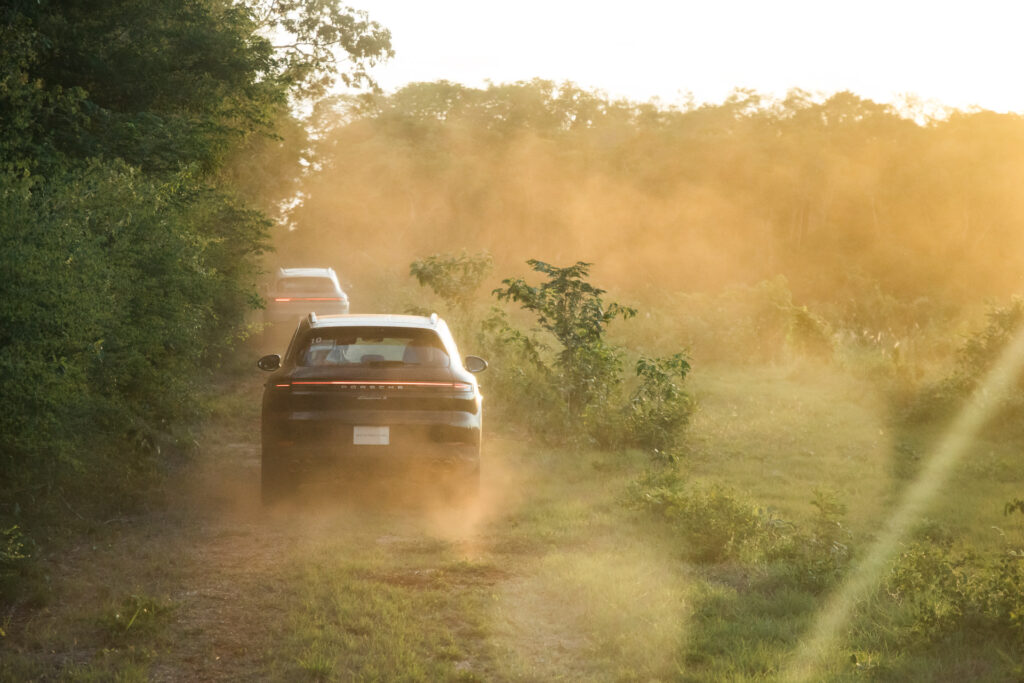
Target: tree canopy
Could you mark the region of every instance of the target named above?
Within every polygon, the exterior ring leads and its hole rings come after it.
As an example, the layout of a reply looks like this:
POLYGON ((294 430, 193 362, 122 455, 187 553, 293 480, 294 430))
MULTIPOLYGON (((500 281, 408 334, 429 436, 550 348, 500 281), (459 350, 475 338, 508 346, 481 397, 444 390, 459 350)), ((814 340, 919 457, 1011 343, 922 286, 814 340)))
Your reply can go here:
POLYGON ((282 252, 303 255, 346 236, 334 262, 346 268, 346 254, 360 254, 362 263, 401 262, 454 245, 493 253, 496 272, 507 272, 532 256, 563 265, 581 259, 595 263, 602 281, 633 288, 647 284, 666 290, 712 290, 730 283, 754 283, 783 273, 802 300, 845 296, 844 292, 875 286, 906 300, 926 296, 961 302, 1016 291, 1024 271, 1024 203, 1014 188, 1024 179, 1024 120, 1020 115, 977 111, 952 112, 944 118, 920 120, 910 113, 845 92, 820 97, 796 90, 780 100, 740 89, 721 103, 675 107, 615 100, 574 86, 539 80, 474 88, 446 82, 412 84, 390 95, 375 94, 323 103, 316 116, 315 170, 302 184, 307 201, 293 215, 295 229, 279 241, 282 252))
MULTIPOLYGON (((202 374, 217 365, 245 332, 245 312, 258 304, 256 281, 271 222, 262 211, 267 178, 234 170, 241 153, 274 154, 280 131, 295 132, 289 104, 320 92, 336 77, 353 84, 368 83, 368 67, 391 54, 387 30, 334 0, 307 2, 248 0, 13 0, 0 8, 0 217, 0 301, 0 408, 0 517, 17 516, 55 492, 77 487, 95 502, 107 491, 118 491, 115 501, 163 456, 190 443, 184 430, 197 413, 202 374)), ((284 180, 300 172, 296 154, 274 170, 284 180)))

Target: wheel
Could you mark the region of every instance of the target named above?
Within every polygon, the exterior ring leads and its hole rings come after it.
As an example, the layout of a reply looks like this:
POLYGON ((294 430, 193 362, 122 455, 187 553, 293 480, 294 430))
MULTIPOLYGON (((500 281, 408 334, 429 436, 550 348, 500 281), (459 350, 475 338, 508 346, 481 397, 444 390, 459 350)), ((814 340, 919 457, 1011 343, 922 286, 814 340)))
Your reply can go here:
POLYGON ((264 452, 261 461, 261 497, 264 505, 273 505, 280 502, 293 494, 295 489, 295 476, 285 465, 278 454, 264 452))

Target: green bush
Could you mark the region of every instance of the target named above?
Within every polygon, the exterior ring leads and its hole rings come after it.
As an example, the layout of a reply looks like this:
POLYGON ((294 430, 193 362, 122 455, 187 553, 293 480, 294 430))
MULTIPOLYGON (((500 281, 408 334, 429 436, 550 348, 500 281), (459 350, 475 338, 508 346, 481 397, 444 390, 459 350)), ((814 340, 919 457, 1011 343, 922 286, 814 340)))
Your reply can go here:
POLYGON ((705 563, 730 561, 743 563, 789 585, 814 593, 826 590, 841 578, 851 559, 849 536, 840 522, 846 508, 829 492, 817 490, 811 503, 818 510, 815 518, 803 528, 791 522, 780 519, 740 494, 720 485, 689 483, 675 469, 665 468, 647 472, 628 486, 627 501, 632 507, 648 511, 671 525, 680 535, 681 552, 692 560, 705 563))
POLYGON ((720 361, 734 363, 760 363, 781 361, 793 356, 809 356, 826 359, 831 357, 840 328, 832 325, 821 313, 806 306, 796 306, 786 278, 779 276, 751 285, 732 285, 717 293, 657 293, 658 308, 633 323, 638 331, 634 334, 644 339, 647 348, 663 350, 677 347, 681 339, 695 357, 705 361, 720 361))
POLYGON ((410 264, 410 275, 416 278, 420 285, 429 288, 442 299, 446 306, 446 316, 453 313, 467 315, 474 297, 484 279, 490 272, 493 266, 493 260, 490 254, 486 251, 471 255, 463 251, 460 255, 446 254, 436 254, 417 260, 410 264))
POLYGON ((506 423, 520 425, 548 442, 557 443, 571 436, 565 427, 572 421, 558 387, 558 376, 544 359, 550 352, 549 347, 532 335, 526 334, 511 324, 506 313, 495 307, 481 325, 478 341, 489 362, 487 382, 489 400, 506 423))
POLYGON ((821 317, 813 313, 805 306, 793 306, 789 307, 790 322, 787 337, 787 342, 790 348, 800 354, 814 357, 829 358, 833 351, 832 331, 828 323, 821 317))
POLYGON ((833 492, 815 488, 811 504, 817 510, 814 518, 803 528, 792 525, 777 525, 773 534, 768 535, 763 546, 763 558, 774 566, 775 570, 801 589, 816 593, 826 590, 840 579, 852 559, 851 536, 843 526, 842 520, 846 512, 846 506, 838 501, 833 492))
MULTIPOLYGON (((0 281, 0 298, 11 303, 0 311, 0 369, 6 380, 0 387, 0 451, 4 487, 32 497, 56 490, 71 492, 131 490, 137 475, 151 469, 156 457, 189 444, 186 430, 200 413, 198 399, 201 374, 231 342, 244 321, 246 259, 225 253, 226 246, 209 238, 206 224, 223 198, 208 193, 188 171, 171 180, 156 181, 123 164, 96 162, 43 183, 0 177, 0 233, 10 274, 0 281)), ((265 220, 251 213, 234 216, 234 227, 219 226, 221 234, 234 230, 239 252, 251 254, 267 226, 265 220)))
POLYGON ((686 424, 693 410, 694 404, 692 399, 680 386, 690 371, 690 364, 684 354, 678 353, 665 358, 653 358, 641 357, 636 364, 636 374, 642 380, 629 398, 628 421, 632 442, 643 447, 671 456, 677 444, 682 429, 686 424))
POLYGON ((558 344, 554 364, 568 412, 572 417, 579 417, 592 403, 608 401, 621 379, 621 352, 606 340, 606 326, 618 316, 627 319, 637 314, 634 309, 615 303, 605 305, 601 295, 606 292, 593 286, 584 279, 589 273, 590 263, 579 262, 563 269, 531 258, 527 263, 533 269, 549 278, 537 286, 532 286, 519 277, 502 280, 504 287, 494 290, 497 299, 518 302, 523 309, 534 314, 540 327, 554 338, 558 344))
MULTIPOLYGON (((910 404, 906 414, 911 420, 925 420, 947 415, 958 408, 978 386, 999 359, 1003 351, 1024 322, 1024 299, 1015 296, 1006 306, 990 306, 986 314, 986 323, 984 327, 968 337, 957 350, 954 369, 941 380, 923 388, 910 404)), ((992 420, 1006 424, 1016 424, 1024 413, 1024 377, 1018 377, 1010 392, 1001 402, 999 411, 992 420)))
POLYGON ((985 558, 966 552, 961 552, 928 544, 915 544, 901 554, 885 581, 885 590, 890 599, 900 606, 903 617, 901 628, 903 641, 933 643, 956 633, 976 638, 999 637, 1024 645, 1024 558, 1015 553, 985 558))
POLYGON ((587 282, 590 264, 581 262, 563 269, 534 259, 527 263, 548 279, 535 287, 520 278, 503 279, 504 287, 493 291, 499 300, 514 301, 535 318, 539 328, 527 333, 513 326, 505 312, 497 308, 484 323, 482 341, 495 361, 493 386, 509 400, 520 404, 517 410, 540 434, 554 441, 583 437, 604 447, 640 446, 659 454, 672 451, 692 409, 692 401, 681 386, 691 366, 682 352, 666 358, 640 358, 634 367, 639 381, 631 395, 624 397, 622 367, 625 350, 607 341, 607 327, 615 318, 632 318, 637 311, 617 303, 604 304, 603 291, 587 282))
POLYGON ((681 533, 684 554, 701 562, 718 562, 730 559, 738 559, 764 531, 763 516, 757 507, 721 485, 689 485, 675 470, 665 469, 660 471, 649 471, 629 486, 628 499, 634 507, 647 510, 666 520, 681 533))

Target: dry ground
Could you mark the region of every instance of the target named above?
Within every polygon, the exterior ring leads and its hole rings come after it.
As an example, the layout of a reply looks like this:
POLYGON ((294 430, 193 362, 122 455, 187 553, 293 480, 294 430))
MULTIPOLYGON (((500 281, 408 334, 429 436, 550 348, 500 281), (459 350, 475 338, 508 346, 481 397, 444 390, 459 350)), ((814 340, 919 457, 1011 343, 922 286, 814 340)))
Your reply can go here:
POLYGON ((52 597, 42 608, 19 607, 8 614, 2 647, 10 658, 0 672, 9 678, 178 680, 411 679, 607 678, 671 671, 683 605, 677 573, 629 530, 613 531, 624 473, 594 478, 595 469, 583 464, 592 477, 575 483, 571 497, 549 487, 529 468, 539 456, 514 439, 493 440, 486 447, 480 500, 470 504, 438 500, 423 486, 402 490, 385 485, 363 492, 333 483, 307 489, 288 506, 268 511, 259 502, 258 379, 245 382, 223 400, 201 441, 197 458, 169 479, 163 499, 144 515, 108 521, 46 561, 52 597))

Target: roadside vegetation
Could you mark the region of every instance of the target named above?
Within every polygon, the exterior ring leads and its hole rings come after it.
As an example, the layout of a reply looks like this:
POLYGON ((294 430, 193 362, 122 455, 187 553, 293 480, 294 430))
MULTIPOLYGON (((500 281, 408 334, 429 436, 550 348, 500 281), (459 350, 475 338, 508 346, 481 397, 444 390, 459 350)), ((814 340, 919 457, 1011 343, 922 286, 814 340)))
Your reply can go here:
POLYGON ((331 79, 371 86, 368 69, 392 50, 386 29, 337 3, 261 2, 151 2, 82 7, 19 1, 0 10, 0 263, 0 598, 0 679, 204 678, 478 680, 766 680, 1019 680, 1024 677, 1024 378, 1014 375, 1004 395, 987 397, 987 379, 1024 327, 1020 282, 1024 121, 1019 115, 952 111, 931 117, 839 93, 824 98, 797 91, 779 101, 741 90, 722 103, 676 107, 618 101, 565 84, 536 81, 476 89, 443 82, 414 84, 394 93, 324 98, 331 79), (419 500, 302 501, 276 516, 257 507, 258 380, 249 362, 270 339, 250 325, 263 269, 276 265, 333 265, 352 286, 353 311, 438 312, 450 322, 464 352, 486 356, 487 433, 482 501, 466 511, 419 500), (903 503, 931 475, 935 489, 859 594, 844 598, 903 503), (930 468, 961 414, 981 406, 987 411, 944 479, 930 468), (846 616, 807 674, 796 654, 823 629, 821 614, 845 598, 846 616))
POLYGON ((266 2, 152 1, 77 3, 14 1, 0 8, 0 252, 0 375, 0 595, 6 596, 38 544, 60 534, 68 516, 78 520, 108 518, 140 507, 169 468, 191 453, 209 384, 248 333, 247 314, 259 301, 258 280, 276 204, 292 191, 302 142, 290 105, 320 95, 335 76, 357 85, 366 80, 367 65, 390 54, 389 33, 360 14, 334 3, 266 2), (279 130, 294 134, 287 146, 280 140, 279 130), (275 48, 268 35, 284 40, 288 47, 275 48))

